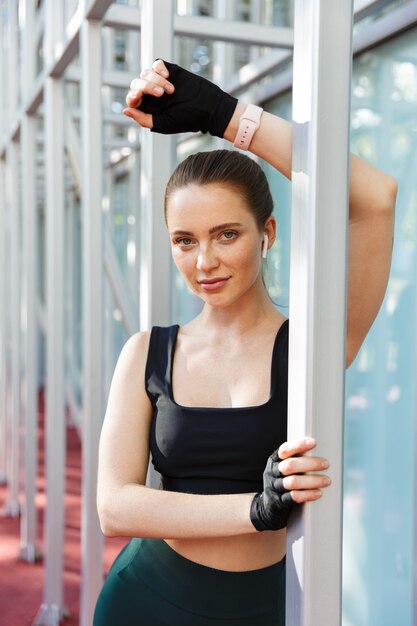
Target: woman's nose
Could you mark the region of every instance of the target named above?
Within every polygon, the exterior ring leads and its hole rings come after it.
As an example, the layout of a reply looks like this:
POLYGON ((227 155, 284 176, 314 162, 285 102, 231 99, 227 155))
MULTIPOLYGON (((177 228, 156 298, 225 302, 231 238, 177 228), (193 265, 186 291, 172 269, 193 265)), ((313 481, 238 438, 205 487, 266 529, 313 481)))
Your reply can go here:
POLYGON ((198 270, 203 271, 207 271, 213 269, 219 265, 218 259, 214 252, 211 248, 200 248, 199 253, 197 259, 197 264, 196 266, 198 270))

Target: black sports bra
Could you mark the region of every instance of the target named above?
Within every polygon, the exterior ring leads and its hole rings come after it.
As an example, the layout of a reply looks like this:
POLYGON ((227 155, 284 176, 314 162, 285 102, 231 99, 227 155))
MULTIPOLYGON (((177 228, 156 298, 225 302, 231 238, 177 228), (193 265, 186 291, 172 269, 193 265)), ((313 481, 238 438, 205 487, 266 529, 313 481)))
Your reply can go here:
POLYGON ((228 408, 186 407, 175 403, 172 391, 172 363, 179 326, 152 327, 145 376, 145 387, 154 409, 150 435, 150 450, 154 467, 162 475, 161 486, 164 490, 203 494, 249 493, 263 490, 263 473, 269 455, 285 441, 287 436, 288 329, 290 320, 285 320, 277 332, 272 354, 270 399, 265 403, 257 406, 228 408))

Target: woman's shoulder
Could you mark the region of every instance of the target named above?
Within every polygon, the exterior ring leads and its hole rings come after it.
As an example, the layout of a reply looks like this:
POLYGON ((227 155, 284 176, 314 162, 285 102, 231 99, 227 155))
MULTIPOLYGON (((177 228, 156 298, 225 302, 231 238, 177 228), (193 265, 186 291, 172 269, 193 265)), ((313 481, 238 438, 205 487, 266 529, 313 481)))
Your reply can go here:
POLYGON ((133 357, 140 359, 147 356, 151 341, 162 341, 178 331, 179 325, 177 324, 166 326, 153 325, 150 329, 133 333, 126 341, 122 349, 121 356, 126 358, 133 357))
POLYGON ((129 336, 122 348, 118 360, 127 365, 131 364, 133 367, 137 367, 147 357, 152 329, 148 330, 138 331, 129 336))

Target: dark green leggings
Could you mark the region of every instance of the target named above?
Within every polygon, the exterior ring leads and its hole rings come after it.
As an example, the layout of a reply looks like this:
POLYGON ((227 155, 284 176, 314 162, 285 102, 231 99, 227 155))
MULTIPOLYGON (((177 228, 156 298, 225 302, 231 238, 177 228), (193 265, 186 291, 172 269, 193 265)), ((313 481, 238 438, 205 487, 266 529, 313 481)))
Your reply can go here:
POLYGON ((224 626, 285 626, 285 558, 277 564, 256 570, 240 572, 228 572, 198 564, 180 555, 161 539, 134 538, 122 550, 113 563, 98 599, 95 611, 93 626, 213 626, 217 624, 224 626))

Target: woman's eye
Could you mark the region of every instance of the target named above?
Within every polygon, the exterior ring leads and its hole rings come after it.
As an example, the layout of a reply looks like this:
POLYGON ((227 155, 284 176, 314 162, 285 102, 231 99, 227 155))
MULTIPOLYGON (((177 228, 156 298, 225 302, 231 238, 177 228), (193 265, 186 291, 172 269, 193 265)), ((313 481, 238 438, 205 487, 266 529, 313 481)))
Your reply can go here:
POLYGON ((235 238, 237 235, 238 234, 234 231, 226 231, 223 233, 222 234, 224 238, 229 240, 235 238))
POLYGON ((181 246, 188 246, 192 244, 192 240, 188 238, 179 238, 175 240, 175 243, 181 246))

